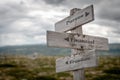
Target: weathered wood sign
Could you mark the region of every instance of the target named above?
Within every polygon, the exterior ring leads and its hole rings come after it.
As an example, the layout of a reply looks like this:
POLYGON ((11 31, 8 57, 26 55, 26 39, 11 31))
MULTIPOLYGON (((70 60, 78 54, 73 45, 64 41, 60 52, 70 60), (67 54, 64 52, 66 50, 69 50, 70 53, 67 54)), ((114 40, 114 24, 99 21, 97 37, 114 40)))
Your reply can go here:
POLYGON ((51 47, 52 47, 70 48, 74 50, 72 50, 71 56, 68 56, 61 58, 56 59, 56 72, 73 71, 74 75, 74 80, 85 80, 84 75, 84 68, 90 67, 94 67, 97 66, 97 58, 95 52, 95 50, 108 50, 108 39, 106 38, 93 36, 87 35, 83 35, 82 30, 82 25, 89 22, 94 20, 94 18, 93 5, 91 5, 83 9, 73 8, 70 12, 71 15, 60 21, 55 24, 55 31, 57 31, 58 32, 48 31, 47 32, 47 45, 51 47), (63 32, 68 32, 66 31, 71 31, 71 33, 65 33, 63 32), (62 32, 64 33, 59 33, 62 32))
POLYGON ((69 57, 70 56, 59 58, 56 60, 56 72, 61 72, 74 70, 83 68, 94 67, 98 65, 97 62, 97 58, 95 52, 95 50, 91 50, 87 51, 84 51, 86 52, 81 55, 77 55, 69 57))
POLYGON ((68 16, 68 17, 60 21, 55 24, 55 31, 62 32, 67 31, 79 26, 80 25, 82 25, 91 21, 94 20, 94 16, 93 12, 94 14, 93 9, 93 5, 89 6, 88 7, 81 10, 77 12, 73 15, 72 16, 68 16))
POLYGON ((86 35, 77 34, 73 33, 64 33, 49 31, 47 31, 47 45, 53 47, 59 47, 66 48, 70 48, 77 49, 75 48, 80 49, 82 48, 87 49, 91 49, 95 48, 97 50, 108 50, 108 39, 102 37, 98 37, 86 35))

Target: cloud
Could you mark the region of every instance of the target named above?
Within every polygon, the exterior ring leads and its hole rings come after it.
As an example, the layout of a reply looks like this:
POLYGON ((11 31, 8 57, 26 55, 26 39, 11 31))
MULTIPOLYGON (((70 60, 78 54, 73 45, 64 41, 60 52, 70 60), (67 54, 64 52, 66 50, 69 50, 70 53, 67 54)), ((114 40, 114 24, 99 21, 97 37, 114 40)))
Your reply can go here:
POLYGON ((12 45, 29 44, 36 44, 45 43, 46 41, 46 30, 54 30, 54 24, 59 17, 62 17, 58 15, 60 14, 65 14, 63 13, 65 12, 61 13, 59 10, 58 12, 59 14, 56 14, 56 11, 52 10, 49 9, 52 7, 44 5, 43 4, 45 3, 41 3, 41 6, 37 4, 33 3, 35 1, 31 0, 29 2, 26 0, 23 1, 15 2, 11 2, 7 1, 3 3, 0 3, 3 5, 0 5, 2 8, 0 8, 0 40, 0 46, 8 45, 12 45))
POLYGON ((98 12, 98 16, 99 18, 111 21, 115 21, 120 22, 120 15, 119 17, 120 13, 120 9, 119 11, 120 3, 120 1, 118 0, 111 1, 107 0, 105 1, 100 4, 100 8, 98 12), (107 6, 106 4, 107 2, 107 6))
POLYGON ((110 0, 5 0, 0 2, 0 26, 0 46, 8 45, 12 45, 29 44, 46 43, 46 31, 49 30, 53 30, 54 32, 54 24, 58 21, 68 16, 69 14, 70 9, 75 8, 83 8, 89 5, 93 4, 94 6, 95 20, 83 26, 83 31, 86 35, 87 34, 106 37, 110 39, 110 43, 120 43, 120 30, 120 18, 119 13, 120 15, 120 8, 119 10, 120 5, 120 1, 118 0, 108 1, 110 0))
POLYGON ((1 40, 0 38, 0 44, 1 46, 8 45, 17 45, 15 44, 19 45, 24 44, 24 43, 27 44, 26 41, 26 36, 24 35, 18 34, 11 33, 7 34, 1 34, 0 36, 1 40), (7 39, 7 40, 6 41, 6 39, 7 39))
POLYGON ((57 5, 55 6, 60 5, 66 0, 43 0, 47 3, 45 4, 57 5))
POLYGON ((0 28, 1 28, 0 32, 4 32, 9 31, 6 29, 11 29, 9 26, 13 23, 15 22, 13 21, 19 20, 19 19, 27 17, 26 13, 25 6, 23 6, 18 3, 14 2, 15 3, 10 2, 10 3, 1 4, 0 7, 1 7, 0 10, 0 20, 1 18, 0 23, 0 28))
POLYGON ((18 44, 16 45, 30 44, 43 44, 44 43, 45 45, 46 41, 46 37, 42 35, 37 35, 30 37, 31 36, 27 36, 23 34, 18 33, 14 34, 15 33, 11 33, 7 34, 4 34, 0 35, 1 40, 0 38, 0 44, 1 46, 8 45, 14 45, 18 44), (6 41, 6 39, 7 39, 7 40, 6 41))

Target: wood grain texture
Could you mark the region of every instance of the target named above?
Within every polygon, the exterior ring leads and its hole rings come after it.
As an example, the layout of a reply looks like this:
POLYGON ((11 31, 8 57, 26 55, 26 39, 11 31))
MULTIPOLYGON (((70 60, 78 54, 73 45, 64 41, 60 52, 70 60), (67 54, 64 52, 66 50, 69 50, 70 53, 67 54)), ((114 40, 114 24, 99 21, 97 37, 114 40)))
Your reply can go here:
POLYGON ((82 48, 90 50, 91 49, 95 48, 97 50, 108 50, 108 39, 101 37, 92 36, 88 35, 77 34, 73 33, 62 33, 50 31, 47 31, 47 45, 51 47, 58 47, 65 48, 80 49, 82 48))
POLYGON ((88 50, 90 51, 86 50, 88 51, 83 51, 85 52, 80 55, 78 54, 73 56, 69 56, 61 58, 58 58, 56 61, 56 72, 61 72, 75 70, 84 68, 93 67, 97 66, 97 60, 95 52, 95 50, 88 50))
POLYGON ((70 30, 84 24, 94 20, 94 14, 93 9, 93 5, 91 5, 83 9, 78 11, 73 15, 71 15, 60 21, 55 24, 55 31, 60 32, 62 32, 70 30))
POLYGON ((85 80, 85 73, 84 69, 80 69, 78 70, 74 70, 73 72, 74 78, 73 76, 74 79, 72 80, 85 80))
MULTIPOLYGON (((85 71, 83 67, 82 69, 74 70, 73 73, 73 79, 76 80, 85 80, 85 71)), ((80 54, 78 55, 84 54, 84 48, 81 50, 73 49, 72 48, 71 53, 72 51, 71 56, 73 55, 80 54)), ((82 27, 83 26, 80 26, 75 29, 70 32, 74 33, 83 34, 82 27)), ((72 12, 72 11, 71 10, 71 12, 72 12)))

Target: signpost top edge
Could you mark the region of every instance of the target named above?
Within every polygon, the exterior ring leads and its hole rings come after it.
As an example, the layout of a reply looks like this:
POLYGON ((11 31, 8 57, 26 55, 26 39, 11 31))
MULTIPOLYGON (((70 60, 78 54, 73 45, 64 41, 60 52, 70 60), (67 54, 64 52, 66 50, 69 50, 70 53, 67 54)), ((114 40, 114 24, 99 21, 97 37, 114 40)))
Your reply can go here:
POLYGON ((76 11, 75 12, 74 14, 67 17, 55 23, 55 31, 61 32, 65 32, 73 30, 79 27, 80 26, 85 24, 94 20, 94 14, 93 5, 91 5, 87 7, 76 11))
MULTIPOLYGON (((93 12, 94 10, 93 9, 93 5, 91 5, 89 6, 84 8, 72 15, 68 15, 70 16, 63 18, 65 19, 62 19, 54 24, 56 25, 58 23, 63 21, 67 18, 76 14, 80 12, 83 12, 83 10, 89 8, 87 7, 92 7, 93 12)), ((94 11, 93 14, 94 16, 94 11)))

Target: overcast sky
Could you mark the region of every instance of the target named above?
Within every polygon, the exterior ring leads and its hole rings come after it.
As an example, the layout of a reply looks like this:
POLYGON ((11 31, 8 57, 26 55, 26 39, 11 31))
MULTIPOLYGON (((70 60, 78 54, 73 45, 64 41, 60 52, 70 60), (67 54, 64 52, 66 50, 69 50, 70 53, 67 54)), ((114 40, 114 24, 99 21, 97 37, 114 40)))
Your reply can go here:
POLYGON ((47 30, 51 30, 54 31, 54 24, 58 21, 68 16, 69 14, 70 9, 75 8, 83 8, 88 6, 92 4, 94 5, 94 8, 95 20, 83 26, 83 30, 84 34, 98 36, 105 37, 109 39, 109 43, 120 43, 120 0, 1 0, 0 3, 0 46, 13 45, 32 44, 39 44, 46 43, 46 32, 47 30))

